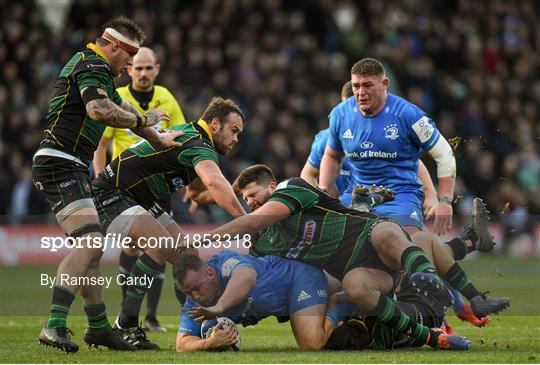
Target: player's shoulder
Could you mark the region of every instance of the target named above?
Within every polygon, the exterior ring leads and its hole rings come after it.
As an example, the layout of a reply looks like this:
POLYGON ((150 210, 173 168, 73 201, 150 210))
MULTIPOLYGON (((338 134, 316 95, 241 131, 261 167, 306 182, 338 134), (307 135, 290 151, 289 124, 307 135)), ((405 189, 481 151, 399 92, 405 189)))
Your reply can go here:
POLYGON ((230 276, 232 272, 238 265, 246 266, 255 266, 257 258, 252 257, 248 255, 238 253, 230 250, 226 250, 216 254, 206 261, 207 265, 212 266, 221 276, 225 278, 230 276))
POLYGON ((356 101, 354 96, 351 96, 338 104, 333 108, 330 114, 330 115, 339 116, 344 116, 349 112, 354 112, 357 107, 356 101))
POLYGON ((305 180, 299 177, 293 177, 279 183, 276 187, 275 192, 282 192, 286 191, 297 192, 309 190, 310 191, 317 192, 317 189, 315 188, 305 180))
POLYGON ((388 92, 388 99, 387 106, 385 112, 392 114, 397 118, 402 121, 407 123, 411 123, 416 121, 420 118, 426 114, 423 110, 413 103, 397 95, 388 92))
POLYGON ((326 142, 330 134, 330 132, 329 128, 325 128, 327 129, 322 130, 315 134, 315 136, 313 142, 315 144, 319 143, 323 143, 326 144, 326 142))
POLYGON ((116 89, 118 93, 119 93, 122 98, 127 98, 125 97, 131 96, 129 89, 129 85, 127 83, 126 85, 119 87, 116 89))
POLYGON ((155 97, 157 97, 162 99, 166 99, 170 100, 171 99, 175 100, 173 95, 166 87, 159 85, 154 85, 154 89, 155 97))
POLYGON ((91 50, 87 48, 87 50, 80 52, 80 57, 78 57, 74 66, 74 73, 91 72, 98 72, 105 73, 111 76, 111 67, 103 58, 99 56, 91 50))

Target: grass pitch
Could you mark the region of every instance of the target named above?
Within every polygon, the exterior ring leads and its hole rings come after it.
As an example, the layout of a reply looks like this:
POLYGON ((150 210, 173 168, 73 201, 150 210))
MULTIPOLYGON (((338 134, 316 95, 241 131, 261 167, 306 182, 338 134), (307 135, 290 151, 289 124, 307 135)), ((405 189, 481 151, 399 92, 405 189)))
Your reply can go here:
MULTIPOLYGON (((256 326, 240 328, 242 335, 242 348, 241 352, 178 354, 174 351, 179 309, 171 289, 172 285, 171 275, 168 273, 159 310, 161 323, 169 330, 165 333, 150 334, 150 338, 163 348, 158 352, 112 352, 105 349, 89 349, 83 345, 82 338, 87 321, 82 314, 80 297, 74 302, 68 324, 75 333, 74 339, 81 347, 78 353, 67 355, 59 351, 38 345, 37 336, 46 319, 50 300, 50 289, 40 286, 40 273, 54 274, 56 266, 0 267, 0 362, 5 363, 260 363, 496 363, 538 363, 540 359, 540 260, 517 260, 485 256, 478 260, 464 262, 463 266, 480 289, 489 289, 493 295, 510 296, 512 300, 511 308, 501 316, 493 317, 488 327, 481 329, 475 328, 452 317, 448 318, 459 334, 469 338, 471 350, 464 352, 451 352, 435 351, 428 348, 404 350, 348 352, 302 352, 297 349, 288 323, 278 324, 274 318, 266 319, 256 326)), ((114 286, 103 291, 111 321, 119 306, 120 288, 114 286)), ((115 266, 104 266, 102 275, 115 275, 115 266)))

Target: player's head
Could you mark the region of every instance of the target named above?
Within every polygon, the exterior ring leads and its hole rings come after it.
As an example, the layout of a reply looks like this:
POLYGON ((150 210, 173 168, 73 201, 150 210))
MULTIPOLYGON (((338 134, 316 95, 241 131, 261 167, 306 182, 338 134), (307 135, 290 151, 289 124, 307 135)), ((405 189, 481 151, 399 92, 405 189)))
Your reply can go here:
POLYGON ((108 21, 104 26, 103 34, 96 40, 96 44, 103 50, 109 62, 113 76, 119 76, 128 66, 132 62, 133 58, 138 52, 140 45, 144 41, 145 37, 144 33, 140 27, 132 20, 124 16, 118 16, 108 21))
POLYGON ((220 97, 214 97, 201 117, 208 125, 211 133, 216 150, 221 154, 229 154, 238 141, 238 135, 242 132, 245 118, 239 106, 232 99, 224 99, 220 97))
POLYGON ((216 271, 211 267, 206 265, 197 254, 188 253, 181 256, 173 268, 173 276, 177 286, 183 293, 204 306, 210 306, 215 304, 221 295, 222 290, 217 279, 216 271))
POLYGON ((262 164, 257 164, 243 170, 235 181, 235 186, 240 192, 250 209, 254 211, 264 204, 273 191, 275 190, 277 183, 275 176, 271 169, 267 166, 262 164))
POLYGON ((128 68, 128 72, 132 80, 132 86, 135 91, 151 91, 153 87, 160 70, 160 65, 157 61, 157 55, 153 50, 147 47, 141 47, 138 52, 133 58, 132 64, 128 68))
POLYGON ((357 103, 361 111, 365 115, 376 115, 382 108, 386 100, 387 90, 389 84, 389 80, 386 76, 384 68, 380 61, 370 58, 364 58, 353 65, 351 72, 351 80, 352 90, 356 98, 357 103))
POLYGON ((343 101, 354 95, 353 91, 352 90, 352 86, 351 81, 347 81, 342 87, 341 94, 341 100, 343 101))
POLYGON ((353 318, 342 324, 335 329, 327 341, 325 348, 329 350, 343 350, 347 351, 368 349, 371 344, 373 339, 368 329, 368 327, 363 320, 357 318, 353 318))

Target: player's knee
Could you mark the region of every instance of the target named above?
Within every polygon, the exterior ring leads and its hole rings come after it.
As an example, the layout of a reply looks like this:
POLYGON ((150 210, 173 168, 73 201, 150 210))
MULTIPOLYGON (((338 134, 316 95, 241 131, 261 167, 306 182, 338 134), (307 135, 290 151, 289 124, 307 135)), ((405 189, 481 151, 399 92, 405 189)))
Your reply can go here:
POLYGON ((318 331, 310 334, 309 338, 306 338, 298 342, 298 345, 301 350, 308 351, 318 351, 323 349, 325 345, 326 341, 325 336, 323 331, 318 331))
POLYGON ((387 251, 386 250, 395 245, 402 244, 406 237, 401 229, 397 224, 389 222, 383 222, 374 227, 371 234, 371 240, 374 247, 387 251))
POLYGON ((344 283, 344 290, 348 300, 363 309, 367 310, 371 309, 371 304, 373 295, 370 286, 365 283, 344 283))

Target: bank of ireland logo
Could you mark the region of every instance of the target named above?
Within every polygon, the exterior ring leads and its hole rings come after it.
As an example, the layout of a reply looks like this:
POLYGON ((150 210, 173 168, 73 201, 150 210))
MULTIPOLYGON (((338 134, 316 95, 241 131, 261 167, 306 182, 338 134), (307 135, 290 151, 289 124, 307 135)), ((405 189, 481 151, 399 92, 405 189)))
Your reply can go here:
POLYGON ((391 125, 387 125, 384 129, 385 133, 385 138, 393 140, 399 138, 399 132, 397 128, 396 124, 389 124, 391 125))

